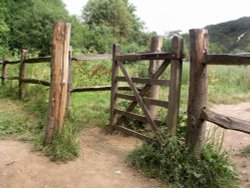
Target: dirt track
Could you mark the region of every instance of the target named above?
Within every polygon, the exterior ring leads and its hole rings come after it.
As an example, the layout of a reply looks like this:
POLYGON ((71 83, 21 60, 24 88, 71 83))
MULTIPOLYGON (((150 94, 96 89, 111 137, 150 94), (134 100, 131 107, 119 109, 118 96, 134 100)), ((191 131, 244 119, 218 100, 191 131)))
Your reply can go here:
MULTIPOLYGON (((66 164, 57 164, 40 154, 31 152, 31 144, 17 141, 7 140, 0 141, 0 188, 49 188, 107 188, 158 188, 163 187, 161 183, 153 179, 148 179, 129 166, 124 160, 124 156, 126 152, 138 146, 141 142, 134 138, 128 137, 124 137, 117 135, 107 135, 99 128, 90 128, 82 132, 80 137, 81 143, 81 157, 66 164)), ((233 131, 225 131, 225 138, 224 149, 230 149, 232 152, 231 158, 241 173, 241 178, 243 183, 250 181, 250 160, 244 156, 239 155, 239 151, 243 146, 250 145, 250 135, 233 131)), ((238 105, 217 105, 214 110, 230 116, 239 117, 250 121, 250 103, 243 103, 238 105)))

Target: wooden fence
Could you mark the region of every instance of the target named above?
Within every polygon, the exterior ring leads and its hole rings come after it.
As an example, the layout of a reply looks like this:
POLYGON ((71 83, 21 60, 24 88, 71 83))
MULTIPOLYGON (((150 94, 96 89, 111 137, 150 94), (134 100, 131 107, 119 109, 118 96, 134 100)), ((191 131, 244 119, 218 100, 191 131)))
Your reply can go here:
POLYGON ((250 122, 230 117, 216 113, 210 110, 207 105, 208 97, 208 74, 207 65, 234 65, 232 66, 246 65, 244 66, 250 65, 250 54, 232 55, 218 55, 208 54, 208 31, 205 29, 194 29, 190 31, 190 76, 189 96, 188 105, 188 123, 187 144, 188 144, 195 149, 199 149, 200 146, 204 138, 205 132, 205 125, 206 121, 214 123, 222 128, 234 130, 250 134, 250 122))
POLYGON ((181 82, 182 60, 183 43, 181 38, 175 37, 172 40, 172 51, 168 53, 164 52, 143 53, 131 54, 120 54, 120 47, 114 44, 113 51, 112 76, 111 105, 111 112, 110 123, 111 127, 119 131, 125 132, 127 134, 132 135, 140 139, 150 142, 156 140, 163 145, 165 139, 159 130, 159 124, 167 126, 174 135, 176 129, 179 109, 180 88, 181 82), (127 61, 131 61, 135 63, 142 60, 163 60, 163 62, 157 61, 158 65, 156 71, 146 78, 131 77, 128 73, 124 64, 127 61), (156 136, 153 138, 147 135, 137 132, 126 127, 123 123, 126 118, 138 121, 150 125, 150 128, 156 136), (152 95, 148 96, 148 93, 155 85, 160 86, 164 86, 169 88, 169 94, 168 101, 159 100, 158 98, 152 98, 152 95), (153 105, 162 107, 168 110, 166 122, 162 122, 156 119, 149 107, 153 105), (127 82, 133 95, 124 94, 120 92, 118 87, 119 82, 127 82), (123 99, 130 102, 125 111, 120 109, 117 103, 117 99, 123 99), (166 69, 171 64, 170 79, 168 80, 161 79, 161 75, 166 69), (143 116, 133 111, 137 104, 143 113, 143 116), (136 86, 137 83, 144 84, 141 90, 138 90, 136 86), (119 70, 120 70, 123 75, 119 76, 119 70))

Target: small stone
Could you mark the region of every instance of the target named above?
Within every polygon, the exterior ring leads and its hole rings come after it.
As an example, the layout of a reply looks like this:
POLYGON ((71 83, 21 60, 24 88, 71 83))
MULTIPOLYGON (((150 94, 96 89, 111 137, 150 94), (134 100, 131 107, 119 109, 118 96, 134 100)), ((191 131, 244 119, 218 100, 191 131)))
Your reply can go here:
POLYGON ((118 170, 114 172, 116 173, 114 174, 121 175, 122 173, 122 172, 118 170))

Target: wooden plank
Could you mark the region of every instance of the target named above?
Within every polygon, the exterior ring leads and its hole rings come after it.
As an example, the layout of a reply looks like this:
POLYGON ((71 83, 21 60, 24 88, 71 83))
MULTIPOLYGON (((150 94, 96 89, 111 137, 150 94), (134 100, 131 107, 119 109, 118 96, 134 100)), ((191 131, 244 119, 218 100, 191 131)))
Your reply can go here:
POLYGON ((21 61, 19 60, 17 61, 7 61, 6 64, 13 65, 21 63, 21 61))
MULTIPOLYGON (((26 64, 30 64, 41 63, 46 63, 51 62, 51 57, 40 57, 38 58, 33 58, 27 59, 24 61, 22 61, 26 64)), ((17 64, 21 63, 21 60, 17 60, 19 61, 8 61, 7 64, 14 65, 12 64, 17 64)))
POLYGON ((164 143, 164 139, 163 138, 158 130, 158 129, 147 107, 144 103, 143 100, 131 79, 128 74, 126 70, 124 65, 120 62, 118 60, 118 64, 123 74, 126 78, 128 83, 131 88, 132 91, 135 96, 138 103, 147 119, 149 124, 154 132, 157 134, 157 140, 158 140, 160 144, 162 144, 164 143))
POLYGON ((18 90, 19 99, 23 99, 25 96, 25 82, 22 81, 25 79, 26 75, 26 64, 24 62, 27 57, 27 52, 29 51, 25 50, 22 50, 21 55, 21 61, 19 71, 19 92, 18 90))
POLYGON ((188 129, 186 141, 188 146, 194 150, 198 155, 202 142, 204 139, 206 130, 204 121, 199 121, 200 117, 201 109, 206 106, 207 106, 208 80, 207 66, 203 64, 203 54, 207 51, 208 47, 208 31, 205 29, 193 29, 189 31, 190 39, 190 60, 191 58, 190 67, 190 84, 189 88, 188 109, 188 119, 187 121, 188 129))
POLYGON ((120 46, 116 44, 113 45, 112 58, 112 70, 111 87, 111 93, 110 116, 110 125, 112 129, 117 122, 117 116, 115 112, 116 107, 117 103, 116 98, 116 94, 118 90, 118 84, 117 77, 119 74, 119 72, 118 61, 115 60, 117 55, 121 54, 120 53, 120 46))
POLYGON ((250 55, 221 55, 205 54, 204 57, 203 63, 209 65, 250 65, 250 55))
POLYGON ((133 61, 150 60, 169 60, 174 59, 176 60, 181 58, 182 57, 177 57, 176 54, 172 53, 162 53, 156 52, 154 53, 144 53, 130 54, 118 55, 115 60, 120 61, 133 61))
MULTIPOLYGON (((71 93, 78 92, 88 92, 103 91, 111 91, 111 88, 113 87, 109 86, 93 86, 89 87, 83 87, 75 88, 71 89, 71 93)), ((118 89, 121 90, 131 90, 130 87, 126 86, 119 86, 118 89)), ((142 88, 136 88, 139 90, 142 88)))
POLYGON ((45 86, 50 86, 50 83, 46 81, 34 79, 28 78, 26 78, 21 80, 25 83, 33 84, 37 84, 45 86))
MULTIPOLYGON (((168 130, 172 133, 170 134, 175 135, 178 121, 179 110, 180 98, 181 85, 182 67, 182 60, 173 60, 171 61, 170 80, 171 82, 169 92, 169 96, 168 100, 169 102, 169 106, 167 116, 167 122, 168 130)), ((182 38, 176 36, 172 38, 172 48, 171 50, 177 54, 181 54, 183 50, 183 42, 182 38)))
POLYGON ((72 58, 73 61, 87 61, 102 60, 112 60, 112 56, 109 54, 96 54, 94 55, 74 55, 72 58))
MULTIPOLYGON (((134 113, 124 111, 116 109, 115 108, 115 112, 118 114, 128 118, 143 122, 144 123, 148 123, 147 118, 144 116, 139 115, 134 113)), ((154 123, 158 125, 158 126, 163 124, 164 123, 158 120, 153 120, 156 122, 154 123)))
MULTIPOLYGON (((170 63, 170 61, 169 60, 165 60, 158 69, 151 77, 151 79, 158 79, 162 73, 163 73, 170 63)), ((151 87, 151 85, 147 84, 141 89, 140 94, 142 96, 143 96, 148 92, 151 87)), ((137 101, 135 101, 131 103, 128 107, 126 111, 129 112, 130 112, 134 109, 137 104, 137 101)), ((121 124, 122 120, 122 117, 120 117, 117 122, 119 123, 117 124, 121 124)))
POLYGON ((27 59, 23 62, 27 64, 44 63, 50 63, 51 61, 51 57, 41 57, 37 58, 33 58, 27 59))
MULTIPOLYGON (((152 99, 146 98, 142 98, 145 104, 148 105, 153 105, 165 108, 168 108, 169 103, 166 101, 152 99)), ((136 101, 136 98, 134 96, 118 93, 117 92, 116 97, 119 98, 127 100, 136 101)))
POLYGON ((156 142, 156 140, 154 140, 154 139, 139 133, 129 129, 121 126, 115 125, 114 128, 118 131, 125 133, 129 135, 137 138, 144 141, 149 143, 156 142))
POLYGON ((250 134, 250 122, 235 118, 226 116, 224 115, 219 114, 208 109, 203 109, 201 113, 201 114, 200 118, 207 121, 211 122, 225 129, 228 129, 233 130, 250 134))
MULTIPOLYGON (((141 78, 131 77, 132 81, 135 83, 143 84, 154 85, 164 86, 168 86, 170 85, 170 81, 168 80, 161 80, 155 79, 145 78, 141 78)), ((124 77, 117 77, 117 81, 126 82, 126 78, 124 77)))
POLYGON ((68 82, 69 54, 70 32, 70 24, 63 22, 55 22, 53 30, 52 52, 51 75, 51 81, 50 94, 49 105, 48 120, 46 128, 45 139, 44 144, 47 145, 51 143, 54 136, 60 132, 63 127, 65 113, 66 111, 67 98, 68 82))

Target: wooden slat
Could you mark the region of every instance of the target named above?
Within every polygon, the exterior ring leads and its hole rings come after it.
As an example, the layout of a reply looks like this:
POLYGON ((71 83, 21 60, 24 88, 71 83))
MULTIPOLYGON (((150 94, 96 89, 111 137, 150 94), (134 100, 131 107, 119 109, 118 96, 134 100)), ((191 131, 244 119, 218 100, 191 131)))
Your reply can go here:
POLYGON ((208 54, 210 55, 204 55, 204 64, 213 65, 250 65, 250 55, 214 55, 208 54))
MULTIPOLYGON (((170 81, 168 80, 161 80, 155 79, 143 78, 139 78, 131 77, 132 81, 135 83, 146 84, 155 85, 164 86, 168 86, 170 85, 170 81)), ((126 78, 124 77, 117 77, 117 81, 126 82, 126 78)))
POLYGON ((18 64, 22 62, 19 60, 17 61, 6 61, 5 64, 13 65, 14 64, 18 64))
POLYGON ((20 78, 18 77, 5 77, 5 79, 10 80, 20 80, 20 78))
POLYGON ((27 64, 44 63, 48 63, 49 62, 50 64, 51 60, 51 57, 41 57, 39 58, 35 58, 27 59, 23 62, 27 64))
POLYGON ((147 107, 144 103, 141 96, 140 96, 139 92, 136 88, 134 84, 128 74, 125 68, 124 64, 118 61, 119 62, 117 62, 123 74, 126 78, 128 83, 132 90, 134 95, 135 96, 138 103, 147 119, 149 124, 154 132, 157 134, 157 140, 162 144, 164 143, 164 139, 163 138, 158 130, 158 129, 147 107))
POLYGON ((177 57, 175 53, 139 53, 137 54, 131 54, 119 55, 115 57, 115 60, 120 61, 132 61, 149 60, 169 60, 174 59, 176 60, 181 58, 182 57, 177 57))
POLYGON ((225 116, 212 111, 208 109, 203 109, 200 118, 207 121, 211 122, 225 129, 228 129, 233 130, 250 134, 250 123, 249 121, 245 121, 240 119, 238 119, 231 117, 225 116))
MULTIPOLYGON (((168 66, 170 63, 170 61, 169 60, 165 60, 158 69, 151 77, 153 79, 158 79, 168 66)), ((143 96, 150 90, 151 86, 152 85, 147 84, 141 89, 140 94, 142 96, 143 96)), ((134 109, 137 104, 137 102, 132 102, 128 107, 126 111, 129 112, 130 112, 134 109)), ((117 122, 119 123, 117 124, 121 124, 123 118, 121 117, 120 117, 117 122)))
POLYGON ((112 60, 112 56, 109 54, 105 54, 99 55, 101 54, 97 55, 99 54, 95 55, 74 55, 72 58, 72 60, 77 61, 84 61, 99 60, 112 60))
POLYGON ((114 127, 117 131, 120 131, 125 133, 131 136, 133 136, 141 140, 145 141, 149 143, 156 142, 156 140, 154 140, 154 139, 139 133, 134 131, 127 128, 116 125, 112 127, 114 127))
MULTIPOLYGON (((148 123, 147 118, 144 116, 139 115, 134 113, 122 111, 122 110, 115 109, 115 113, 116 113, 118 114, 126 117, 132 119, 145 123, 148 123)), ((164 123, 159 120, 153 120, 156 122, 154 123, 158 125, 158 126, 163 124, 164 123)))
MULTIPOLYGON (((27 59, 23 62, 26 64, 31 64, 40 63, 44 63, 51 62, 51 57, 43 57, 39 58, 33 58, 27 59)), ((9 61, 5 63, 8 64, 12 64, 10 65, 14 64, 18 64, 22 62, 19 60, 17 61, 9 61)))
MULTIPOLYGON (((92 86, 90 87, 83 87, 75 88, 71 90, 71 94, 73 92, 87 92, 94 91, 92 92, 97 91, 109 91, 111 90, 111 86, 92 86)), ((121 86, 117 88, 120 90, 131 90, 130 87, 126 86, 121 86)))
POLYGON ((50 86, 50 83, 46 81, 38 80, 36 79, 26 78, 21 80, 24 81, 22 82, 33 84, 39 84, 45 86, 50 86))
MULTIPOLYGON (((143 98, 143 102, 144 101, 146 105, 152 105, 159 106, 164 108, 168 108, 168 104, 170 104, 166 101, 158 100, 155 99, 143 98)), ((134 96, 118 93, 117 92, 116 97, 119 98, 133 101, 136 101, 136 98, 134 96)))

